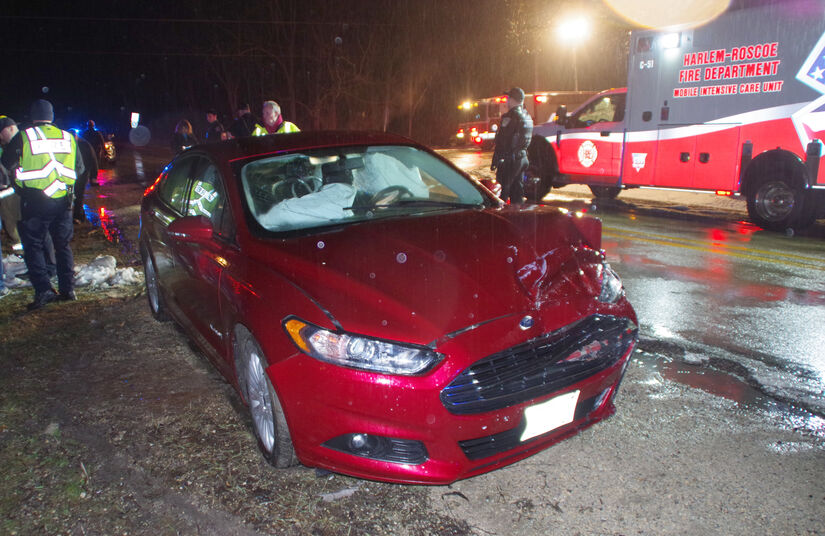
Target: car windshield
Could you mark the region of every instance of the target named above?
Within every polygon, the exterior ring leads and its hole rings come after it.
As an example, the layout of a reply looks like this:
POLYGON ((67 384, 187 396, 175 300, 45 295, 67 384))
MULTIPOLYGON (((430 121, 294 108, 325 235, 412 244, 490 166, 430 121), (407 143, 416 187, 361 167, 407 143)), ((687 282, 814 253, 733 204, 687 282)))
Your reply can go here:
POLYGON ((266 231, 284 232, 329 225, 347 224, 376 218, 393 217, 432 211, 483 207, 488 200, 479 188, 448 164, 425 151, 409 146, 361 146, 313 149, 263 158, 246 163, 239 169, 246 204, 254 220, 266 231))

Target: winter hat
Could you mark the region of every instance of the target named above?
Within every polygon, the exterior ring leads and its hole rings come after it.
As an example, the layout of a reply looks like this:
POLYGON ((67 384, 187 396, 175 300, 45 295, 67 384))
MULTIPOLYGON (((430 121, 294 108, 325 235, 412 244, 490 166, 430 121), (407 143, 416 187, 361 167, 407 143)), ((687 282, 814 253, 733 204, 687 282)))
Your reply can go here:
POLYGON ((54 118, 54 112, 52 104, 48 100, 39 99, 32 104, 30 111, 30 117, 32 121, 40 121, 53 122, 54 118))
POLYGON ((525 93, 520 87, 514 87, 509 90, 506 93, 507 96, 518 102, 523 102, 525 97, 525 93))
POLYGON ((4 115, 0 115, 0 131, 1 131, 10 126, 18 124, 10 117, 4 115))

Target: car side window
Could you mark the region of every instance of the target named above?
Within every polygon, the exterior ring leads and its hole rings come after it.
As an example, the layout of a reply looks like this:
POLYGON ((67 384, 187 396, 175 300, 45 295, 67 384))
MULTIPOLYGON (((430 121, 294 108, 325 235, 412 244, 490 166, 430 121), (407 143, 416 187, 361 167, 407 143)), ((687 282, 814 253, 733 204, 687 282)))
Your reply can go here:
POLYGON ((193 174, 193 178, 189 186, 186 216, 204 216, 210 220, 216 234, 228 240, 234 240, 234 227, 229 209, 227 205, 225 191, 221 175, 214 163, 201 158, 193 174))
POLYGON ((158 190, 159 197, 167 204, 180 214, 184 213, 184 207, 187 197, 187 184, 189 177, 189 171, 192 167, 193 162, 193 158, 185 158, 176 161, 172 164, 166 175, 165 179, 160 182, 158 190))

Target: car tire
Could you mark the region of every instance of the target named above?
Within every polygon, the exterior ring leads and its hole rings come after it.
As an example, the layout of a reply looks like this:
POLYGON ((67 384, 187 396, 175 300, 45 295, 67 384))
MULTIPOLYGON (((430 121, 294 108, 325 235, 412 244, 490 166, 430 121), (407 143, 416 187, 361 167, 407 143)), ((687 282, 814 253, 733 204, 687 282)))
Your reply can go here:
POLYGON ((152 315, 157 321, 164 322, 169 320, 169 318, 163 296, 160 290, 157 278, 157 273, 153 261, 147 251, 144 250, 143 255, 144 273, 146 290, 150 311, 152 315))
POLYGON ((614 186, 589 185, 589 188, 594 196, 598 199, 603 200, 607 200, 614 199, 618 196, 621 191, 621 187, 614 186))
POLYGON ((748 188, 747 203, 747 211, 752 222, 767 230, 782 232, 788 229, 808 227, 815 220, 815 213, 812 196, 803 187, 802 177, 781 172, 776 169, 771 169, 756 178, 753 184, 748 188))
POLYGON ((243 333, 237 345, 236 365, 238 369, 238 379, 242 393, 249 408, 253 430, 259 448, 267 462, 278 468, 290 467, 298 464, 282 405, 265 370, 266 359, 258 344, 250 334, 243 333))

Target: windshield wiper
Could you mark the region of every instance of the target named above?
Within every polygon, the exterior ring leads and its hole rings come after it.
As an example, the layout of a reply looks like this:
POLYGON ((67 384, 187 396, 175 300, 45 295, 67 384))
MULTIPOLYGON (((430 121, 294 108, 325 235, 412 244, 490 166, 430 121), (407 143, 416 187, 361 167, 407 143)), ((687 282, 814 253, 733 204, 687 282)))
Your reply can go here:
POLYGON ((351 209, 355 209, 366 210, 380 208, 405 207, 433 207, 456 208, 460 209, 465 208, 475 208, 482 207, 484 203, 474 203, 476 204, 455 202, 415 199, 402 199, 391 202, 393 203, 364 205, 356 205, 346 208, 351 209))

